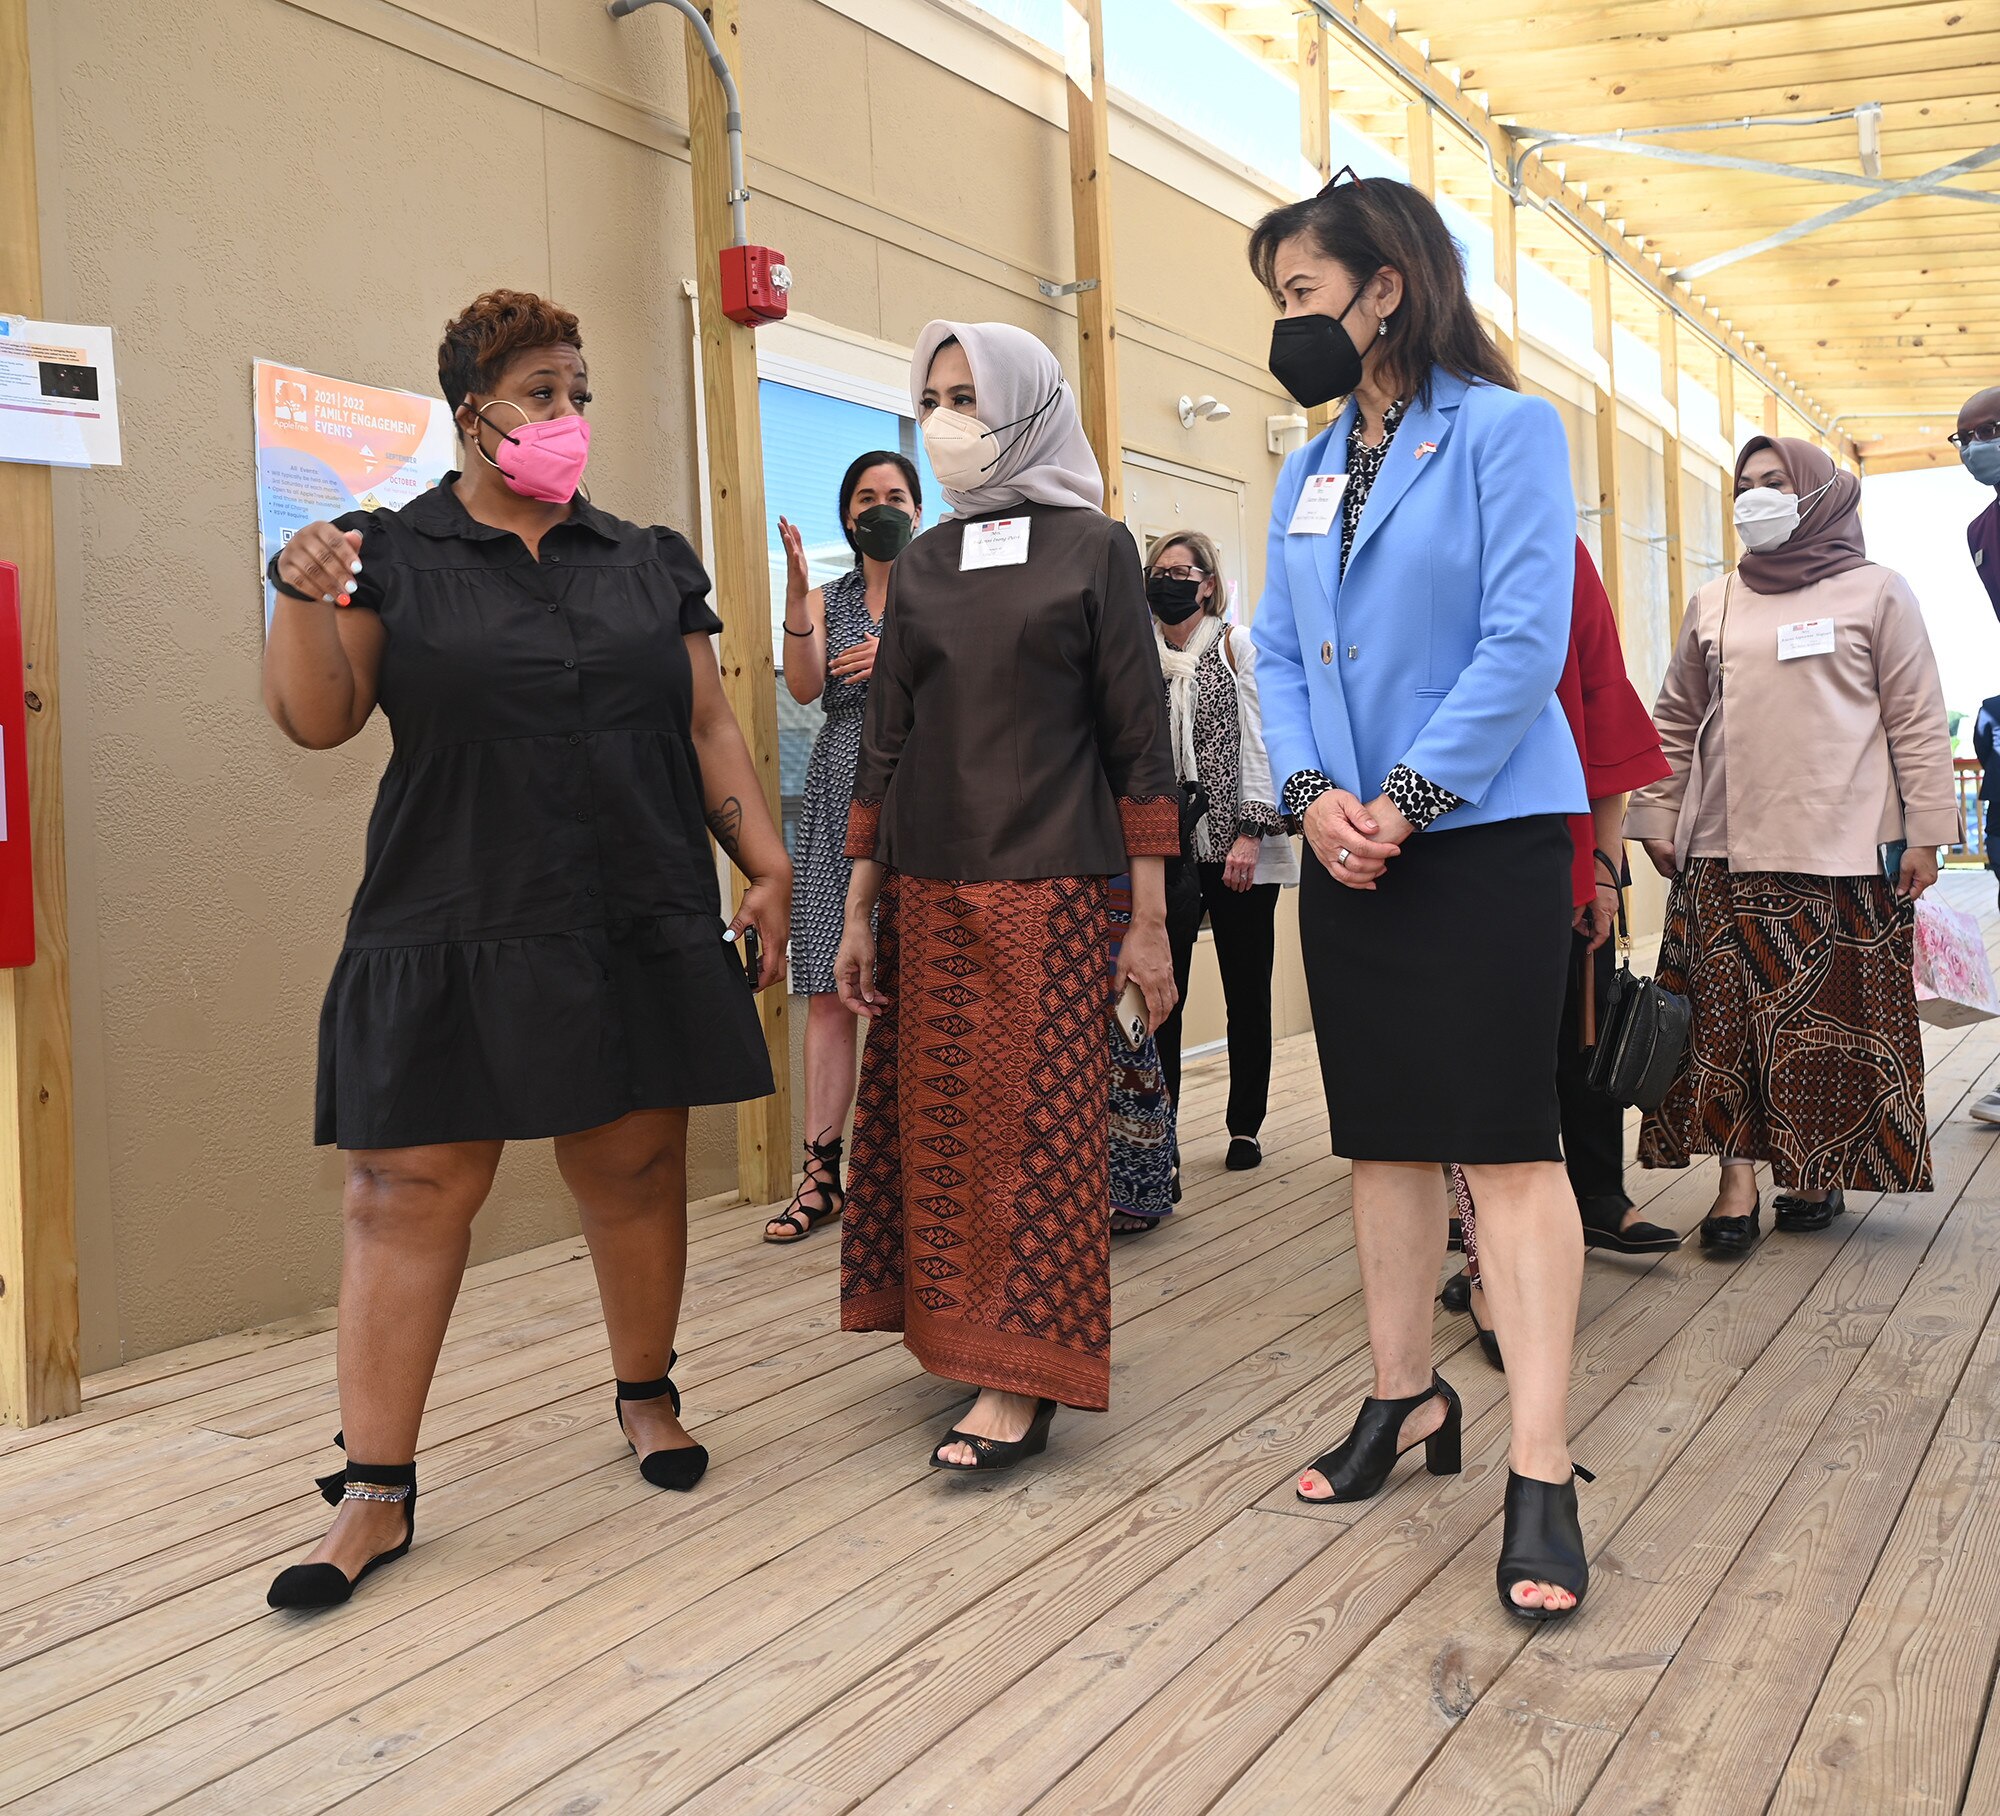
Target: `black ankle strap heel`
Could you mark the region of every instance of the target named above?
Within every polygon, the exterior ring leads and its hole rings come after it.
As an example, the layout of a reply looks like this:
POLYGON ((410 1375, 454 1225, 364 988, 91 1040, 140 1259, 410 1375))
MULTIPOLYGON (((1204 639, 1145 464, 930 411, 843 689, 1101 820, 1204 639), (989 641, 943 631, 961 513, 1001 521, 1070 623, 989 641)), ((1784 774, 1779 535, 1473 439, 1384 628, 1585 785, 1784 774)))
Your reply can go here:
POLYGON ((379 1465, 350 1462, 341 1470, 315 1480, 322 1497, 337 1507, 347 1500, 403 1506, 407 1528, 402 1543, 370 1559, 352 1580, 333 1563, 312 1563, 288 1567, 276 1577, 266 1595, 270 1607, 309 1610, 344 1604, 370 1572, 407 1554, 413 1541, 417 1484, 415 1464, 379 1465))
MULTIPOLYGON (((679 1492, 691 1491, 703 1476, 709 1464, 709 1451, 699 1443, 652 1452, 640 1457, 640 1473, 647 1482, 659 1488, 679 1492)), ((645 1401, 669 1397, 676 1417, 681 1413, 681 1396, 672 1379, 671 1369, 677 1362, 677 1352, 671 1352, 668 1373, 654 1380, 643 1382, 616 1381, 615 1408, 621 1432, 625 1430, 622 1407, 625 1401, 645 1401)))
POLYGON ((1573 1464, 1570 1476, 1556 1484, 1509 1471, 1506 1491, 1502 1549, 1496 1572, 1498 1595, 1509 1613, 1526 1620, 1543 1622, 1565 1618, 1580 1606, 1588 1587, 1589 1567, 1580 1528, 1575 1481, 1593 1482, 1595 1478, 1589 1470, 1573 1464), (1550 1583, 1569 1592, 1575 1601, 1565 1609, 1520 1606, 1511 1591, 1524 1582, 1550 1583))
POLYGON ((1454 1475, 1461 1471, 1462 1403, 1452 1387, 1436 1372, 1429 1387, 1414 1396, 1390 1400, 1366 1398, 1354 1426, 1344 1442, 1309 1465, 1328 1482, 1330 1493, 1320 1497, 1297 1490, 1297 1498, 1310 1505, 1359 1501, 1373 1497, 1385 1483, 1400 1453, 1398 1443, 1402 1426, 1408 1416, 1434 1397, 1445 1401, 1446 1415, 1438 1429, 1423 1440, 1428 1471, 1434 1475, 1454 1475))

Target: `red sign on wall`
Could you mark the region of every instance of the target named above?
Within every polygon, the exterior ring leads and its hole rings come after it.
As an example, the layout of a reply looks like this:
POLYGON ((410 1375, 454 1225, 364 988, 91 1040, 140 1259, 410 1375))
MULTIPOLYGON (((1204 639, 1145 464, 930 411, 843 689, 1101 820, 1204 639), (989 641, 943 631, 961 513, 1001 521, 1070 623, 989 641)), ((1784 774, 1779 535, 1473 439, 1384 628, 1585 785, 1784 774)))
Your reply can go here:
POLYGON ((25 678, 18 568, 0 561, 0 967, 15 968, 33 964, 35 948, 26 739, 25 678))

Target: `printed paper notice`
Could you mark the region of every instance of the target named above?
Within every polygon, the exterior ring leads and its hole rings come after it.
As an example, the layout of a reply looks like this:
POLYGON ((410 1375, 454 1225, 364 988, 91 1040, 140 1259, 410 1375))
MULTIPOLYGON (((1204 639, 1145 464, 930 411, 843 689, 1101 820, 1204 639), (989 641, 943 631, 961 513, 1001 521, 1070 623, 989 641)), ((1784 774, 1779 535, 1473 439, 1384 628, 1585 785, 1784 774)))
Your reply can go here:
MULTIPOLYGON (((396 509, 435 484, 455 463, 455 439, 449 412, 443 400, 397 390, 354 383, 258 359, 254 368, 260 571, 298 528, 358 509, 396 509)), ((266 630, 275 607, 276 594, 264 584, 266 630)))
POLYGON ((0 460, 71 467, 112 466, 122 464, 111 328, 49 323, 0 314, 0 460))

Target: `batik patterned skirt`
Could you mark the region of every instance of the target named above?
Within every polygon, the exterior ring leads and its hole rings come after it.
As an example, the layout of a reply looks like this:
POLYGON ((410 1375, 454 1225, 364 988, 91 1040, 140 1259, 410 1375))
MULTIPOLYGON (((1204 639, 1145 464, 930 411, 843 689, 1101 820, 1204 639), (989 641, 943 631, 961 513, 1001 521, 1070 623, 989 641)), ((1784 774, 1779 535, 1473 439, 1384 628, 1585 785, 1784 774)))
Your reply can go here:
POLYGON ((1731 871, 1722 859, 1691 859, 1671 888, 1657 974, 1663 985, 1692 999, 1693 1021, 1685 1067, 1658 1111, 1643 1119, 1638 1156, 1647 1167, 1682 1167, 1697 1153, 1769 1162, 1781 1189, 1812 1191, 1836 1187, 1901 1192, 1930 1190, 1932 1178, 1924 1099, 1924 1062, 1912 978, 1913 916, 1883 878, 1731 871))
POLYGON ((842 1245, 842 1326, 850 1330, 895 1330, 931 1374, 1096 1410, 1108 1405, 1110 1311, 1108 1189, 1110 946, 1105 878, 950 883, 890 873, 877 912, 877 980, 888 1006, 872 1023, 863 1056, 842 1245))
MULTIPOLYGON (((1171 1214, 1173 1161, 1176 1138, 1176 1109, 1166 1084, 1155 1036, 1149 1036, 1135 1052, 1106 1015, 1111 1051, 1110 1121, 1110 1211, 1115 1215, 1128 1215, 1155 1224, 1171 1214)), ((1110 878, 1109 913, 1112 963, 1116 965, 1122 938, 1132 919, 1129 875, 1110 878)))

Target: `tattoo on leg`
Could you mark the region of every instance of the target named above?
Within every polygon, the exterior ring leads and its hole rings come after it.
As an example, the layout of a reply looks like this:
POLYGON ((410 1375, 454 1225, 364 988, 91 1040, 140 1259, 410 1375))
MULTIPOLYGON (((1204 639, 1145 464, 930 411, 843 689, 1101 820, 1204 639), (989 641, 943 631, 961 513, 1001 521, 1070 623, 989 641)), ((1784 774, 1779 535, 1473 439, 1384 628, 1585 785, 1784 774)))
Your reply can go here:
POLYGON ((743 819, 743 811, 739 800, 731 795, 708 811, 705 816, 708 827, 723 851, 735 862, 739 857, 739 842, 743 819))

